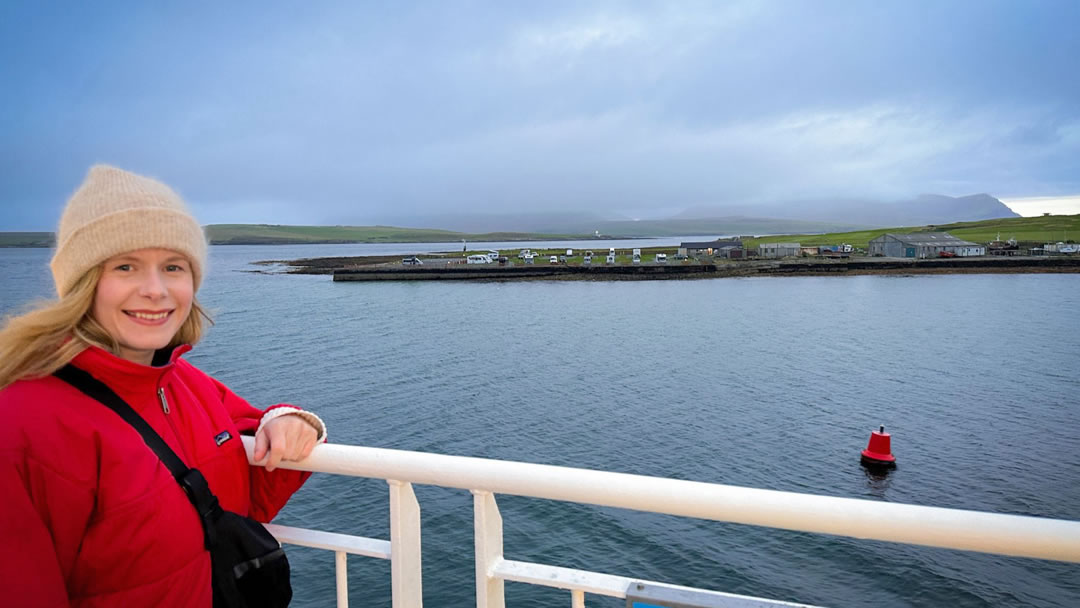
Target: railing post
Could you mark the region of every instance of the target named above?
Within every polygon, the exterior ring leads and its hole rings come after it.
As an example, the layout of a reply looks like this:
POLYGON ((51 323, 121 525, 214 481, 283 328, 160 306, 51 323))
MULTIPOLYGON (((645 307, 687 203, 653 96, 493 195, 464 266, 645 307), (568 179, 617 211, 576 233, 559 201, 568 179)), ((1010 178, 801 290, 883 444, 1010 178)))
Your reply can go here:
POLYGON ((342 551, 335 551, 337 608, 348 608, 348 593, 347 570, 347 554, 342 551))
POLYGON ((392 603, 392 608, 422 608, 422 602, 420 512, 418 503, 410 483, 393 480, 388 480, 390 488, 390 516, 392 603))
POLYGON ((474 490, 474 524, 477 608, 505 608, 504 583, 502 579, 493 576, 494 567, 503 560, 503 532, 502 519, 494 496, 491 492, 474 490))

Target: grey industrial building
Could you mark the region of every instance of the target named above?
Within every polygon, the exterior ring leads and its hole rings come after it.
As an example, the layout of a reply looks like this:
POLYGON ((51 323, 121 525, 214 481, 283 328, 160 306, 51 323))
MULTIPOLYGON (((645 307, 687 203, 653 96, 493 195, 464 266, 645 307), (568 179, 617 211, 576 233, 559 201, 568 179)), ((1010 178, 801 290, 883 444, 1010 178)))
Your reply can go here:
POLYGON ((765 258, 778 258, 794 256, 799 256, 801 252, 801 247, 799 243, 761 243, 758 247, 758 256, 765 258))
POLYGON ((720 255, 720 251, 731 249, 743 249, 743 244, 741 240, 729 239, 725 240, 717 239, 718 240, 707 242, 685 242, 681 243, 679 249, 681 254, 690 256, 711 255, 720 255))
POLYGON ((918 232, 907 234, 886 233, 869 241, 869 254, 893 257, 926 258, 938 257, 943 252, 948 252, 959 257, 986 255, 986 247, 953 236, 946 232, 918 232))

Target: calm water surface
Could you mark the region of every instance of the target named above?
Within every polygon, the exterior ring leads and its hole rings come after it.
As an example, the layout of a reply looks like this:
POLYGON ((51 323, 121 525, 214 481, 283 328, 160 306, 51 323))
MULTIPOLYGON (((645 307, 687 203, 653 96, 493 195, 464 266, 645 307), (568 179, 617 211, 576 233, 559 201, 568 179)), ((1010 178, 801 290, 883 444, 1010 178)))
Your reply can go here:
MULTIPOLYGON (((454 249, 437 245, 212 247, 210 273, 199 296, 218 322, 189 358, 258 406, 292 401, 324 416, 335 442, 583 467, 809 493, 1080 520, 1080 275, 992 275, 769 278, 641 282, 408 283, 332 283, 329 277, 252 274, 254 260, 454 249), (870 478, 858 465, 858 452, 879 423, 890 429, 900 467, 885 479, 870 478)), ((1080 566, 830 537, 502 496, 507 557, 759 596, 833 606, 1080 606, 1080 566)), ((471 495, 464 491, 417 487, 422 512, 425 603, 430 606, 466 606, 473 602, 471 495)), ((280 523, 389 538, 386 482, 323 475, 314 477, 277 519, 280 523)), ((0 249, 0 313, 10 313, 51 292, 47 250, 0 249)), ((291 547, 297 607, 322 606, 334 601, 333 555, 291 547)), ((390 607, 388 562, 351 557, 348 575, 354 605, 390 607)), ((508 606, 569 606, 569 593, 508 583, 508 606)), ((588 606, 621 607, 621 601, 589 595, 588 606)))

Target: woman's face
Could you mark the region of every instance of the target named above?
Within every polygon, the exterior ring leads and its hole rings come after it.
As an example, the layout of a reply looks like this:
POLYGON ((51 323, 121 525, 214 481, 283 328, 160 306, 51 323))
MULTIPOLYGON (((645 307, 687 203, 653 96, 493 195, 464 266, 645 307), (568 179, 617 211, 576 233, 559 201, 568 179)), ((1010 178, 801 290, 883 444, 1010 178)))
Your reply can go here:
POLYGON ((113 257, 105 261, 101 278, 97 286, 91 315, 119 344, 121 357, 147 366, 151 363, 154 351, 168 345, 190 313, 194 290, 190 263, 182 254, 166 249, 141 249, 113 257))

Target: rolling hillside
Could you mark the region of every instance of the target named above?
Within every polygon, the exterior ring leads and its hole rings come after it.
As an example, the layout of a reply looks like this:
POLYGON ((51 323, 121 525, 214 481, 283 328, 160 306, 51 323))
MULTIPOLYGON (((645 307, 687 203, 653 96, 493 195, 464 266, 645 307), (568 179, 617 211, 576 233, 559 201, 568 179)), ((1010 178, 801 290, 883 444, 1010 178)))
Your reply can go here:
POLYGON ((1078 239, 1080 235, 1080 214, 1033 217, 1004 218, 928 226, 899 227, 836 233, 789 235, 778 235, 749 240, 747 247, 756 247, 758 243, 777 242, 796 242, 809 246, 847 243, 859 248, 866 248, 870 240, 886 233, 909 233, 923 231, 945 231, 957 237, 976 243, 987 243, 997 238, 999 234, 1002 239, 1014 238, 1019 242, 1031 245, 1078 239))

